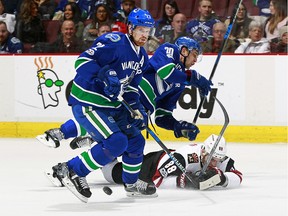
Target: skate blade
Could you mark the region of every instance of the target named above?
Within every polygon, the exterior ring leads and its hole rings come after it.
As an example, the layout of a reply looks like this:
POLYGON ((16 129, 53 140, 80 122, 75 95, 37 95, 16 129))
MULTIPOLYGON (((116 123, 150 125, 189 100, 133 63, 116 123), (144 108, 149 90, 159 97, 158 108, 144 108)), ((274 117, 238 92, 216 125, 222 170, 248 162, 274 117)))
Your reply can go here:
POLYGON ((76 189, 74 185, 70 180, 68 177, 64 177, 62 181, 62 182, 66 188, 72 192, 78 199, 85 203, 89 202, 88 201, 88 198, 80 194, 76 189))
POLYGON ((54 186, 58 187, 62 187, 64 186, 61 182, 57 177, 53 177, 53 170, 52 173, 49 171, 45 171, 44 174, 54 186))
POLYGON ((36 136, 36 138, 39 142, 48 147, 52 148, 56 148, 56 144, 52 141, 50 141, 46 139, 46 135, 44 134, 36 136))
POLYGON ((205 181, 199 183, 199 189, 201 190, 205 190, 212 187, 216 186, 217 184, 221 182, 220 176, 218 175, 214 175, 214 176, 210 178, 205 181))
POLYGON ((136 192, 126 192, 126 196, 128 197, 135 198, 154 198, 158 197, 158 194, 156 193, 149 195, 144 195, 140 193, 136 192))

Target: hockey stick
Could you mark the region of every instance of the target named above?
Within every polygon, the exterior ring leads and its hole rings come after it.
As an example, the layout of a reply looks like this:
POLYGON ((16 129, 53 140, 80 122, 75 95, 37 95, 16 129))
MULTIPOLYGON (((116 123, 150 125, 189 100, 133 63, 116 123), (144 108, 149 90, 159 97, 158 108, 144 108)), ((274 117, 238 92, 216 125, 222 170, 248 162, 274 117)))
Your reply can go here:
MULTIPOLYGON (((225 47, 231 32, 233 26, 235 22, 239 8, 242 3, 242 0, 239 0, 239 2, 237 8, 237 9, 233 15, 233 20, 231 20, 224 37, 224 39, 222 43, 219 51, 215 62, 211 73, 209 79, 211 82, 212 80, 219 62, 223 52, 224 47, 225 47)), ((200 114, 201 109, 206 99, 206 97, 205 96, 201 96, 201 100, 196 112, 196 113, 193 120, 193 124, 196 124, 196 122, 200 114)))
MULTIPOLYGON (((191 178, 190 176, 186 175, 186 170, 185 168, 171 152, 160 139, 149 127, 147 124, 145 127, 146 130, 154 139, 160 146, 170 158, 175 164, 183 173, 187 178, 188 180, 194 184, 194 182, 191 178)), ((118 95, 118 99, 131 114, 134 117, 139 115, 124 99, 122 96, 123 95, 118 95)))
POLYGON ((213 147, 210 152, 206 162, 203 167, 201 171, 202 176, 203 175, 207 169, 208 166, 212 159, 214 152, 215 152, 218 145, 229 123, 229 117, 227 112, 225 108, 221 102, 215 97, 213 98, 217 101, 221 108, 224 114, 224 118, 225 118, 223 127, 222 128, 219 135, 218 136, 215 142, 213 147))

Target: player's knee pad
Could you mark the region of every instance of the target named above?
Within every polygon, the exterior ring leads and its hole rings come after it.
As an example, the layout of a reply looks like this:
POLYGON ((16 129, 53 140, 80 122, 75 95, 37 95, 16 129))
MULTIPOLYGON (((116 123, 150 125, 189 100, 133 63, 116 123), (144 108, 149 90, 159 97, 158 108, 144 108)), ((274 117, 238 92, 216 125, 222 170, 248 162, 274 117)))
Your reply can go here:
POLYGON ((104 147, 105 151, 109 151, 109 152, 113 157, 117 157, 123 153, 125 151, 126 151, 128 145, 128 141, 127 136, 120 132, 115 132, 117 133, 114 133, 109 137, 105 140, 103 140, 103 149, 104 147))
POLYGON ((138 135, 134 137, 129 139, 128 142, 128 146, 126 152, 137 155, 138 153, 138 155, 143 154, 144 149, 145 145, 145 138, 141 135, 143 134, 138 134, 138 135))

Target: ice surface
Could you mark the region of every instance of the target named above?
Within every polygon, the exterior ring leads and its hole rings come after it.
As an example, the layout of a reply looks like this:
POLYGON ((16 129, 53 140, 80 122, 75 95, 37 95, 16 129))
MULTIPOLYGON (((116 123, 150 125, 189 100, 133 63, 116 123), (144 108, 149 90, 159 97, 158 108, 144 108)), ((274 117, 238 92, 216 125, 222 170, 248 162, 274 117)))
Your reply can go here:
MULTIPOLYGON (((153 216, 157 215, 166 216, 185 215, 238 216, 268 216, 272 215, 287 216, 287 144, 261 144, 229 143, 227 154, 233 158, 237 169, 243 173, 243 181, 240 188, 227 190, 223 189, 219 190, 213 189, 205 191, 188 191, 172 189, 168 190, 158 190, 158 198, 135 199, 126 197, 123 186, 113 185, 106 183, 100 171, 96 171, 89 175, 87 179, 93 193, 87 204, 83 203, 65 188, 58 188, 51 185, 44 175, 44 171, 59 162, 65 161, 79 154, 81 150, 71 150, 68 145, 69 141, 62 142, 60 148, 54 149, 44 146, 35 139, 1 139, 0 140, 1 169, 0 216, 58 216, 63 215, 68 216, 132 216, 153 216), (110 197, 102 191, 104 185, 109 185, 114 192, 110 197)), ((161 149, 155 142, 147 142, 145 152, 161 149)), ((167 147, 172 148, 187 144, 183 142, 164 142, 167 147)))

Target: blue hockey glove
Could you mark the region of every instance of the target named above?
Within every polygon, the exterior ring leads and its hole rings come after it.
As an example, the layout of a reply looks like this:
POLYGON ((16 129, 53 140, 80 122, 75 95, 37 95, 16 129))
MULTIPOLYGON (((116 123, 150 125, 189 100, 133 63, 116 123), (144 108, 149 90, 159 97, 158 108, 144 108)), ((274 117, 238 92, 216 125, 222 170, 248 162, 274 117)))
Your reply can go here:
POLYGON ((194 86, 198 88, 201 95, 202 96, 207 96, 208 94, 211 90, 211 85, 213 85, 213 83, 209 80, 208 80, 203 76, 202 76, 194 70, 186 70, 185 72, 187 76, 187 84, 194 86))
POLYGON ((174 124, 174 134, 176 138, 184 137, 192 141, 196 139, 198 133, 200 132, 197 126, 191 123, 189 123, 185 121, 179 121, 174 124))
POLYGON ((116 71, 112 70, 114 69, 109 69, 109 66, 105 66, 100 70, 98 74, 98 78, 103 81, 105 85, 104 89, 104 93, 108 96, 113 99, 117 99, 118 96, 120 92, 121 86, 119 79, 118 79, 116 71))
POLYGON ((135 116, 129 116, 129 120, 128 118, 129 123, 135 127, 136 127, 140 130, 144 130, 148 122, 148 117, 146 112, 143 106, 142 105, 137 109, 134 111, 138 114, 135 116))

